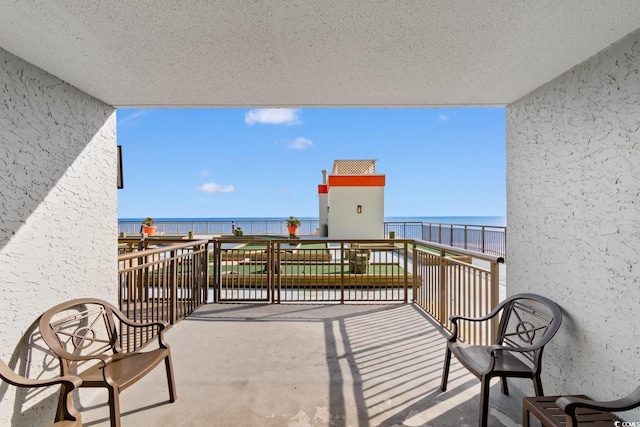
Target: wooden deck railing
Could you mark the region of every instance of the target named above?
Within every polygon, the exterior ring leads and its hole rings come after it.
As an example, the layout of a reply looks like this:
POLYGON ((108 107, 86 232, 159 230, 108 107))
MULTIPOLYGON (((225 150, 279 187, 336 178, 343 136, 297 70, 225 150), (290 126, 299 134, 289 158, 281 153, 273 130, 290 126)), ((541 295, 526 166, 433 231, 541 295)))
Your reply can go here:
MULTIPOLYGON (((451 247, 418 240, 413 252, 414 266, 414 276, 422 278, 422 283, 415 283, 414 301, 442 325, 450 330, 452 326, 448 319, 452 315, 479 317, 486 315, 499 303, 499 264, 504 262, 503 258, 486 255, 471 251, 459 250, 452 252, 451 247)), ((488 345, 496 333, 497 322, 489 323, 464 322, 459 334, 464 341, 477 344, 488 345)))
POLYGON ((213 239, 213 285, 216 301, 238 301, 255 300, 275 302, 307 302, 401 301, 408 302, 414 279, 409 264, 409 241, 369 240, 331 240, 325 239, 303 240, 265 240, 255 239, 245 240, 237 239, 213 239))
MULTIPOLYGON (((166 240, 168 241, 156 241, 149 248, 118 255, 118 290, 119 308, 132 320, 143 323, 161 321, 173 324, 189 315, 207 300, 207 285, 208 267, 207 252, 208 240, 186 241, 166 240)), ((153 337, 153 333, 145 334, 143 331, 142 335, 126 338, 132 341, 127 343, 127 348, 136 348, 153 337)), ((143 242, 140 247, 146 247, 147 243, 143 242)))
MULTIPOLYGON (((132 252, 119 255, 119 291, 120 307, 131 319, 143 322, 159 320, 174 323, 187 316, 205 302, 262 301, 275 303, 292 302, 352 302, 413 301, 446 328, 451 328, 447 318, 453 314, 477 317, 488 313, 499 301, 499 264, 502 258, 414 239, 375 240, 279 239, 236 238, 205 240, 163 239, 159 237, 136 242, 129 239, 120 239, 132 252)), ((494 334, 492 327, 482 329, 461 329, 460 337, 469 342, 486 344, 494 334)))

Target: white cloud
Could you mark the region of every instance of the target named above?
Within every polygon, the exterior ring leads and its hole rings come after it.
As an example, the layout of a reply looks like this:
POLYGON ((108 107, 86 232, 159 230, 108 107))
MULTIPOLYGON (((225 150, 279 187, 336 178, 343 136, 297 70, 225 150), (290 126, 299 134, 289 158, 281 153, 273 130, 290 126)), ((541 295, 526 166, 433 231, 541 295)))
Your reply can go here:
POLYGON ((439 114, 438 118, 442 121, 444 121, 448 120, 448 116, 444 114, 439 114))
POLYGON ((282 108, 268 108, 264 109, 255 109, 250 111, 245 114, 245 122, 249 125, 253 125, 257 123, 262 124, 287 124, 289 125, 301 123, 301 120, 299 119, 300 109, 282 108))
POLYGON ((124 115, 130 112, 127 110, 122 110, 122 117, 118 112, 116 113, 117 119, 117 125, 123 127, 130 124, 134 122, 139 118, 149 113, 151 111, 146 109, 139 110, 130 110, 134 111, 127 115, 124 115))
POLYGON ((313 145, 313 142, 309 139, 302 137, 298 137, 289 144, 289 148, 292 149, 305 149, 313 145))
POLYGON ((209 193, 229 193, 235 191, 235 188, 231 185, 222 185, 211 182, 212 183, 206 183, 201 186, 197 187, 198 191, 209 193))

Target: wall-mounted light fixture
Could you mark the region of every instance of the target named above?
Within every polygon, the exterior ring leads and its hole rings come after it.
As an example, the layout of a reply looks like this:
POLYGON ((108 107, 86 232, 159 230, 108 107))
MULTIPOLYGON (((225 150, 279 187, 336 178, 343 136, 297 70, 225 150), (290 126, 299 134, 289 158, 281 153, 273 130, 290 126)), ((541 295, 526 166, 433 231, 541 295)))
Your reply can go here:
POLYGON ((123 177, 123 173, 122 152, 122 146, 118 144, 117 149, 117 189, 122 189, 124 188, 123 177))
POLYGON ((327 206, 327 213, 329 213, 329 206, 327 206))
POLYGON ((357 205, 357 213, 360 214, 362 213, 362 205, 357 205))

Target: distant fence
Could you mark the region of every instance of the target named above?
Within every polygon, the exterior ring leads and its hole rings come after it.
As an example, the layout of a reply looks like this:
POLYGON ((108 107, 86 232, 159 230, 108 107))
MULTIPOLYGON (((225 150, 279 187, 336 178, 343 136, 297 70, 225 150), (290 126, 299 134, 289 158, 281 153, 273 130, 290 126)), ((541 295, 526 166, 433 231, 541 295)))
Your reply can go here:
MULTIPOLYGON (((226 235, 230 236, 234 234, 234 230, 241 229, 245 235, 288 235, 286 224, 286 218, 282 220, 249 220, 215 221, 177 220, 157 220, 155 223, 157 233, 172 235, 185 235, 192 230, 195 235, 213 235, 222 236, 226 235)), ((127 234, 139 234, 142 223, 140 220, 119 220, 119 232, 127 234)), ((301 224, 298 230, 297 234, 304 235, 314 235, 319 226, 319 220, 301 220, 301 224)))
POLYGON ((506 236, 507 228, 502 226, 428 223, 416 222, 385 222, 385 235, 395 234, 395 238, 414 239, 426 241, 501 257, 506 259, 506 236))
MULTIPOLYGON (((503 226, 497 226, 411 222, 384 222, 385 237, 393 235, 396 239, 412 239, 426 241, 501 257, 506 260, 506 238, 507 228, 503 226)), ((182 220, 158 220, 155 224, 157 228, 156 233, 167 235, 185 235, 192 231, 195 235, 216 236, 232 236, 237 229, 241 229, 244 235, 284 236, 288 235, 286 220, 243 220, 214 220, 210 221, 182 220)), ((119 232, 129 235, 140 234, 141 220, 119 220, 119 232)), ((302 220, 297 234, 302 236, 319 234, 319 220, 302 220)))

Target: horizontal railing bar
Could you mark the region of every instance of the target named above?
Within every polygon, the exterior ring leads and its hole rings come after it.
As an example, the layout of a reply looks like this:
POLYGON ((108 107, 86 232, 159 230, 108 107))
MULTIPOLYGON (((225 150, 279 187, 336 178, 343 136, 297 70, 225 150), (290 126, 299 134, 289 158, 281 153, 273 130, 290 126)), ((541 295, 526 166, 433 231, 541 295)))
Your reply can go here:
POLYGON ((470 224, 450 223, 429 222, 411 221, 405 222, 390 221, 383 223, 386 225, 401 225, 405 224, 410 225, 416 224, 421 225, 437 226, 438 225, 446 226, 448 228, 452 226, 455 227, 473 227, 481 229, 484 228, 501 229, 505 230, 508 228, 505 226, 483 225, 470 224))
POLYGON ((422 240, 415 240, 416 244, 439 250, 445 251, 451 253, 470 256, 476 258, 487 261, 499 263, 504 263, 504 258, 499 256, 495 256, 480 252, 460 248, 449 246, 451 245, 440 244, 422 240))
POLYGON ((118 255, 118 261, 125 261, 145 256, 149 256, 166 252, 173 250, 176 250, 188 248, 199 245, 206 245, 210 242, 207 240, 197 240, 193 241, 189 241, 184 243, 176 243, 169 246, 165 246, 160 248, 146 249, 139 251, 118 255))

